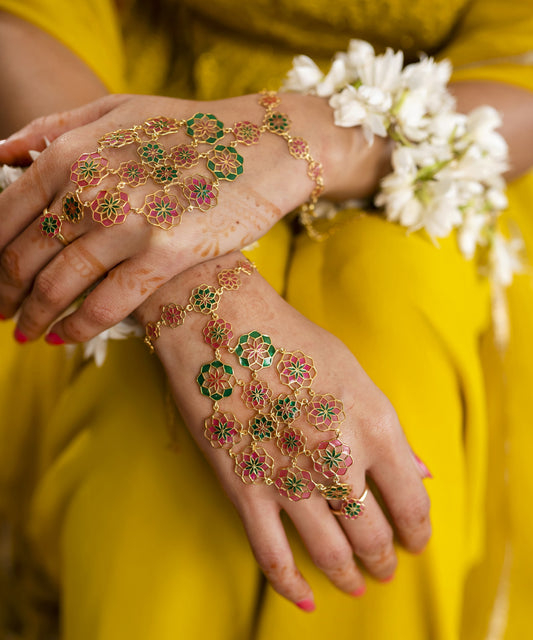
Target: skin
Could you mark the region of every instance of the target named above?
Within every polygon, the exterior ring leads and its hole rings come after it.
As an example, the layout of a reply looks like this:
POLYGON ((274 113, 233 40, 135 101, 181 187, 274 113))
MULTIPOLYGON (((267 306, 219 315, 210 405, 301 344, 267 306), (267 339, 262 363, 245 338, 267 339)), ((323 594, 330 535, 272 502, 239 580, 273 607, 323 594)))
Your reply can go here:
MULTIPOLYGON (((205 418, 212 413, 212 402, 198 393, 196 378, 202 364, 213 360, 213 350, 203 341, 202 332, 207 317, 189 312, 183 325, 172 330, 164 326, 154 347, 164 367, 181 414, 198 445, 217 474, 221 483, 240 515, 257 561, 275 589, 292 602, 313 601, 312 589, 296 566, 280 516, 284 510, 294 524, 312 559, 337 588, 349 594, 362 593, 365 583, 362 567, 376 580, 387 581, 393 577, 397 562, 393 536, 408 550, 414 553, 421 552, 430 538, 429 498, 393 407, 384 395, 372 382, 344 344, 290 307, 257 272, 249 276, 241 275, 241 288, 224 293, 217 311, 218 316, 231 323, 234 337, 255 329, 270 336, 273 344, 291 350, 300 350, 311 356, 318 373, 313 387, 318 392, 330 392, 343 401, 346 418, 342 425, 342 441, 350 446, 354 461, 342 481, 352 485, 354 498, 363 494, 367 477, 374 481, 390 513, 391 525, 372 493, 365 499, 365 515, 353 521, 333 515, 326 501, 315 491, 308 500, 292 502, 265 484, 244 485, 234 471, 234 464, 225 452, 213 448, 203 434, 205 418)), ((142 324, 158 319, 162 306, 170 301, 184 301, 198 283, 217 283, 216 274, 222 269, 234 267, 243 256, 231 254, 189 269, 159 290, 135 312, 142 324)), ((250 411, 245 408, 235 392, 230 398, 221 402, 220 411, 231 412, 245 422, 250 411)), ((314 429, 301 418, 294 423, 306 434, 309 449, 331 436, 314 429)), ((261 371, 258 378, 268 382, 276 395, 276 374, 273 367, 261 371)), ((222 357, 225 363, 238 364, 224 351, 222 357)), ((286 460, 277 458, 276 463, 286 467, 286 460)))
MULTIPOLYGON (((228 188, 217 209, 217 218, 228 222, 218 226, 207 217, 192 216, 179 227, 179 233, 154 231, 133 215, 123 226, 105 230, 87 217, 77 226, 69 225, 69 247, 42 237, 36 223, 45 205, 54 211, 69 188, 68 168, 83 151, 92 149, 98 135, 156 114, 191 115, 198 105, 164 98, 119 96, 77 108, 107 93, 99 81, 76 57, 37 28, 0 12, 0 82, 10 90, 3 92, 0 128, 1 136, 12 133, 34 118, 39 118, 0 147, 0 163, 28 162, 28 149, 43 149, 43 135, 55 141, 24 177, 0 196, 0 311, 6 318, 21 310, 17 329, 29 339, 37 339, 78 294, 107 273, 108 275, 77 312, 51 328, 65 342, 87 340, 134 310, 142 323, 158 317, 160 305, 172 300, 183 300, 198 282, 210 282, 222 267, 235 265, 236 255, 222 256, 260 236, 280 217, 307 199, 312 185, 305 174, 305 163, 289 157, 284 142, 272 136, 246 154, 246 172, 240 181, 228 188), (62 69, 53 88, 38 82, 48 68, 62 69)), ((343 399, 347 415, 343 436, 358 456, 348 475, 356 496, 363 492, 366 474, 374 480, 392 516, 393 530, 371 493, 367 496, 365 517, 351 522, 333 517, 325 501, 316 495, 302 503, 290 503, 267 486, 243 486, 225 455, 212 449, 201 433, 203 422, 211 404, 197 393, 194 381, 203 358, 199 321, 196 317, 178 332, 164 331, 156 347, 183 417, 241 516, 258 562, 277 591, 295 603, 312 599, 311 589, 295 566, 279 515, 282 509, 289 514, 315 562, 341 591, 361 593, 364 582, 354 554, 374 578, 385 580, 392 576, 396 563, 392 531, 409 551, 420 552, 430 536, 428 499, 393 407, 367 376, 343 344, 289 307, 256 273, 238 291, 229 293, 221 308, 238 331, 249 330, 250 324, 270 334, 276 343, 303 350, 315 359, 322 384, 343 399), (336 354, 337 371, 330 371, 325 362, 336 354), (271 314, 259 313, 253 298, 262 298, 261 309, 271 309, 271 314)), ((292 118, 293 130, 309 141, 314 156, 324 164, 327 195, 333 198, 361 197, 373 193, 380 177, 389 172, 388 144, 378 139, 372 148, 366 146, 358 129, 341 129, 333 125, 331 110, 323 99, 286 95, 282 106, 292 118)), ((506 115, 503 132, 510 146, 513 178, 533 165, 533 95, 505 84, 468 82, 453 87, 461 111, 489 102, 506 115)), ((254 96, 201 105, 221 117, 260 120, 262 113, 254 96)))

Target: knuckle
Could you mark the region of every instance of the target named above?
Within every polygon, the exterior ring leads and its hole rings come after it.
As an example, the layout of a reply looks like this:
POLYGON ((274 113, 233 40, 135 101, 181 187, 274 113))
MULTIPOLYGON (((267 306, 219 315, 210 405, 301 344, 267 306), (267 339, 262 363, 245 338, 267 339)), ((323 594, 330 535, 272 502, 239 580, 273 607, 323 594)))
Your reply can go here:
POLYGON ((327 546, 314 554, 314 561, 317 567, 325 572, 337 570, 350 564, 353 560, 351 551, 348 547, 344 548, 337 546, 327 546))
POLYGON ((414 499, 405 507, 401 510, 396 519, 398 525, 406 529, 419 529, 428 523, 430 507, 430 500, 427 494, 421 493, 421 495, 414 499))
POLYGON ((48 306, 57 307, 62 303, 64 293, 62 287, 58 278, 44 269, 37 277, 34 284, 33 293, 37 302, 48 306))
POLYGON ((358 542, 354 547, 355 554, 362 557, 367 557, 379 559, 384 558, 390 555, 393 549, 393 533, 391 527, 381 527, 373 532, 372 536, 368 536, 365 540, 358 542))
POLYGON ((117 323, 118 321, 116 310, 107 304, 86 301, 82 307, 82 312, 87 322, 92 326, 99 328, 107 328, 117 323))
POLYGON ((7 284, 14 287, 19 287, 23 285, 20 277, 19 258, 18 254, 13 250, 8 247, 2 253, 0 257, 0 267, 2 271, 2 280, 7 284))

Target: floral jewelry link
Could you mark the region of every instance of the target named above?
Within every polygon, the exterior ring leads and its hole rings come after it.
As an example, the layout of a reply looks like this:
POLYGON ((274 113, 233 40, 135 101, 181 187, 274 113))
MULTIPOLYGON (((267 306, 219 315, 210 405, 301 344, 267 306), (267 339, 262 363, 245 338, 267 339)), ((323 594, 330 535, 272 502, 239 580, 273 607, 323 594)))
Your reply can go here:
POLYGON ((192 291, 187 304, 183 306, 172 302, 162 306, 160 317, 156 322, 148 322, 145 327, 145 334, 144 341, 152 354, 154 350, 154 342, 159 338, 162 327, 175 328, 183 324, 187 315, 192 312, 207 314, 214 316, 203 329, 204 341, 215 350, 228 345, 233 336, 230 324, 215 316, 221 297, 225 291, 236 290, 241 286, 240 274, 251 275, 257 267, 249 261, 240 261, 233 269, 225 269, 217 273, 218 287, 205 284, 200 285, 192 291))
POLYGON ((302 137, 293 137, 290 132, 291 122, 287 115, 275 110, 281 103, 281 99, 276 92, 268 91, 263 91, 258 103, 265 108, 265 112, 262 128, 285 139, 287 143, 290 155, 297 159, 304 159, 307 163, 307 175, 314 184, 309 200, 299 208, 299 220, 310 236, 316 239, 323 239, 322 234, 316 231, 313 223, 316 217, 316 205, 320 196, 324 190, 323 166, 311 156, 308 143, 302 137))
MULTIPOLYGON (((312 387, 318 374, 313 359, 299 350, 289 351, 275 345, 270 337, 256 328, 236 337, 232 325, 217 314, 223 292, 237 290, 241 285, 241 274, 251 275, 255 267, 250 262, 240 262, 235 268, 222 270, 217 275, 218 287, 202 283, 193 289, 185 306, 171 302, 163 306, 159 320, 146 325, 145 342, 152 351, 163 327, 175 328, 183 324, 187 315, 193 312, 208 318, 201 332, 205 342, 212 350, 212 357, 201 365, 196 380, 200 393, 212 402, 212 412, 204 420, 204 435, 214 449, 225 450, 233 461, 235 472, 245 484, 263 483, 272 486, 282 496, 294 502, 308 498, 317 490, 327 501, 340 501, 340 508, 331 512, 352 520, 363 514, 366 492, 359 498, 353 497, 352 486, 342 481, 353 462, 351 448, 342 441, 339 427, 344 419, 343 401, 328 393, 317 393, 312 387), (268 382, 260 377, 267 369, 276 375, 276 393, 268 382), (242 415, 235 415, 235 402, 241 400, 242 415), (222 406, 230 397, 232 401, 231 410, 222 406), (314 436, 318 443, 311 445, 314 436)), ((202 125, 205 136, 215 136, 218 124, 207 118, 202 125)), ((284 127, 284 119, 276 117, 272 126, 284 127)), ((271 94, 267 97, 275 104, 271 94)))

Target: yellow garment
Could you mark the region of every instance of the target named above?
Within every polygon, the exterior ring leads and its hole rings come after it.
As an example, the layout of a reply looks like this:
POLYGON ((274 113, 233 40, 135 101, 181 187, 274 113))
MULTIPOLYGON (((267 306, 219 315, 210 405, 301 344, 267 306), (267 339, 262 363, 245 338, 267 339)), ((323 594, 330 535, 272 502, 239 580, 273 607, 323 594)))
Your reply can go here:
MULTIPOLYGON (((6 411, 0 423, 0 508, 8 512, 17 529, 22 578, 14 599, 41 602, 60 597, 64 640, 117 640, 195 638, 239 640, 291 637, 432 640, 476 640, 487 636, 493 611, 509 603, 506 639, 524 638, 529 625, 529 550, 533 521, 526 508, 533 491, 527 460, 533 448, 528 409, 533 377, 531 274, 519 276, 509 292, 513 339, 502 363, 491 342, 488 286, 457 250, 454 238, 445 239, 438 250, 420 233, 407 236, 403 229, 375 216, 355 217, 346 212, 341 230, 321 245, 301 236, 289 256, 289 233, 284 225, 275 226, 252 256, 262 272, 302 313, 342 338, 395 407, 410 442, 435 475, 427 484, 432 500, 433 539, 419 558, 402 552, 395 581, 384 586, 370 581, 367 595, 356 601, 338 592, 311 563, 296 535, 291 537, 297 561, 315 591, 318 611, 308 616, 263 585, 237 517, 186 431, 178 424, 175 448, 170 449, 163 372, 139 342, 113 344, 104 368, 67 359, 63 351, 42 344, 26 345, 4 390, 6 411), (504 491, 503 441, 510 439, 508 491, 504 491), (505 564, 505 541, 512 543, 512 565, 505 564)), ((235 0, 187 1, 179 4, 186 19, 180 30, 191 67, 171 88, 178 95, 209 99, 277 86, 295 53, 308 53, 324 62, 354 36, 405 50, 412 59, 420 49, 443 52, 464 67, 456 72, 457 79, 495 78, 533 89, 532 70, 514 58, 533 48, 533 8, 521 1, 369 0, 332 2, 303 0, 239 2, 235 0)), ((0 1, 0 6, 38 24, 70 47, 114 89, 120 88, 121 56, 115 51, 118 38, 107 2, 50 3, 45 0, 0 1)), ((139 59, 139 33, 128 38, 129 87, 154 92, 153 55, 164 49, 158 37, 142 39, 144 59, 139 59)), ((531 254, 533 247, 533 219, 527 208, 533 197, 533 180, 529 175, 511 187, 509 217, 519 224, 531 254)), ((45 620, 30 617, 43 606, 22 612, 44 637, 45 620)))

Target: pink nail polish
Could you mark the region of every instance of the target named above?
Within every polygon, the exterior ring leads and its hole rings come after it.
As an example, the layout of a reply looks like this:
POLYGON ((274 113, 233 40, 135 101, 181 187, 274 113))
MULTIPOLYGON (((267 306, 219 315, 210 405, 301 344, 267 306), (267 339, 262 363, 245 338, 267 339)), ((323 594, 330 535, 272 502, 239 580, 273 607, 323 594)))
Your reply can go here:
POLYGON ((362 585, 362 586, 356 589, 349 594, 354 597, 359 597, 363 595, 366 591, 366 585, 362 585))
POLYGON ((422 478, 425 479, 429 479, 433 478, 433 476, 423 461, 413 452, 413 455, 416 463, 418 467, 422 474, 422 478))
POLYGON ((380 582, 384 584, 392 582, 395 576, 394 572, 392 575, 384 579, 381 579, 380 582))
POLYGON ((306 599, 300 601, 296 603, 297 606, 304 611, 309 612, 310 612, 314 611, 316 607, 314 601, 311 599, 306 599))
POLYGON ((65 344, 65 341, 58 335, 54 333, 50 333, 45 336, 45 340, 48 344, 53 345, 60 345, 65 344))
POLYGON ((15 340, 20 343, 24 343, 28 341, 28 338, 17 328, 15 328, 14 335, 15 340))

